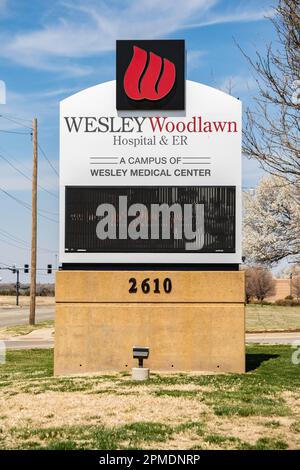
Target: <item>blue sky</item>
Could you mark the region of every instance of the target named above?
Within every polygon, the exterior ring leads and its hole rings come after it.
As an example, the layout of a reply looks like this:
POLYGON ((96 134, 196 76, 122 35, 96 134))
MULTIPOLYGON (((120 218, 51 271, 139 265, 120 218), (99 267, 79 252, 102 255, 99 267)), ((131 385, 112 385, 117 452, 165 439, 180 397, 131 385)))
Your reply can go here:
MULTIPOLYGON (((32 117, 37 116, 39 125, 39 144, 54 167, 58 169, 59 148, 58 119, 59 101, 84 88, 115 78, 115 39, 136 39, 177 38, 186 40, 188 78, 228 91, 243 101, 244 107, 252 104, 257 91, 254 78, 247 62, 236 45, 236 41, 249 56, 254 57, 256 50, 263 52, 267 44, 276 40, 271 22, 266 17, 272 17, 272 2, 255 0, 127 0, 53 0, 49 2, 42 0, 0 0, 0 79, 5 81, 7 89, 7 103, 0 105, 0 113, 18 122, 16 124, 0 116, 0 181, 0 187, 25 203, 31 205, 31 157, 32 147, 29 127, 32 117), (27 179, 8 164, 7 159, 26 175, 27 179)), ((56 264, 56 254, 58 247, 58 177, 40 151, 39 158, 39 185, 38 204, 40 212, 38 238, 38 267, 44 269, 48 263, 56 264)), ((30 262, 30 238, 31 216, 29 211, 0 191, 0 263, 23 265, 30 262)), ((254 187, 262 173, 255 162, 245 160, 243 166, 243 187, 254 187)), ((52 282, 54 278, 39 270, 39 281, 52 282)), ((3 270, 0 274, 4 281, 13 279, 3 270)), ((28 277, 22 274, 22 281, 27 283, 28 277)))

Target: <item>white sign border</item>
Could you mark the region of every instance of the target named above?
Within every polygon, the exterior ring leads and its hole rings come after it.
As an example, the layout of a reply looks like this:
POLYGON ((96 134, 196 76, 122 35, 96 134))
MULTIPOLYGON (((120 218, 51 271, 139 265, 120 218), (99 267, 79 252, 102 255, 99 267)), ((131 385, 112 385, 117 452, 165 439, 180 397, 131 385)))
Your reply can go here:
MULTIPOLYGON (((198 264, 240 264, 242 255, 242 198, 241 175, 240 173, 239 184, 227 186, 235 186, 236 190, 236 203, 235 218, 236 222, 235 233, 235 253, 203 253, 196 252, 174 253, 160 253, 154 252, 140 253, 131 252, 127 253, 121 252, 113 253, 103 252, 98 253, 78 252, 65 252, 65 186, 60 182, 60 200, 59 204, 60 208, 59 247, 59 262, 66 264, 121 264, 198 264)), ((223 94, 222 92, 210 87, 205 87, 208 89, 223 94)), ((158 113, 146 112, 142 115, 153 115, 158 113)), ((122 112, 124 116, 130 113, 122 112)), ((201 186, 210 186, 205 183, 201 186)), ((163 116, 167 113, 159 113, 163 116)))

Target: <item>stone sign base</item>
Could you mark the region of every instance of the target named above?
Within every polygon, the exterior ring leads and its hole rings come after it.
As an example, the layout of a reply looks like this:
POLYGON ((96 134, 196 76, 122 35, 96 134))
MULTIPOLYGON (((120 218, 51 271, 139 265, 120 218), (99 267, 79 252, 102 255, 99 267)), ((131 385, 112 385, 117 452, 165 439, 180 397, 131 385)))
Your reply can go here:
POLYGON ((129 371, 138 365, 132 354, 132 346, 146 346, 150 348, 150 354, 144 365, 152 370, 169 371, 190 371, 245 372, 245 340, 244 273, 232 271, 228 272, 218 271, 59 271, 56 278, 55 360, 54 369, 56 375, 97 372, 106 370, 129 371))

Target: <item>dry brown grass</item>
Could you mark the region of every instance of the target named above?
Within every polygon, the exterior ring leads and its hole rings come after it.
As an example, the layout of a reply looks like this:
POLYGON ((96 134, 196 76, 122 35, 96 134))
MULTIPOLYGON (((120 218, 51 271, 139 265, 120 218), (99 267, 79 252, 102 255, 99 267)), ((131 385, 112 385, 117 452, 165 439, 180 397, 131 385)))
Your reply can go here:
POLYGON ((246 306, 246 330, 250 332, 259 331, 277 331, 300 330, 300 306, 296 306, 292 307, 288 306, 286 307, 274 305, 266 305, 262 306, 257 304, 250 304, 246 306))
POLYGON ((100 423, 106 426, 120 426, 134 422, 162 422, 173 425, 201 418, 202 414, 208 412, 209 408, 201 402, 193 402, 188 398, 162 397, 156 397, 148 392, 118 388, 118 394, 111 393, 111 387, 102 387, 102 392, 108 389, 108 393, 93 394, 78 392, 48 392, 36 395, 33 400, 31 394, 26 393, 13 396, 0 398, 0 408, 5 415, 1 423, 8 427, 23 427, 29 419, 34 427, 70 426, 78 424, 100 423))
POLYGON ((74 447, 107 449, 116 448, 164 449, 204 449, 279 448, 300 449, 300 397, 298 369, 291 364, 289 347, 257 347, 252 346, 247 350, 254 354, 262 355, 263 362, 247 374, 152 374, 149 383, 133 383, 127 373, 103 373, 70 377, 52 377, 52 351, 15 351, 9 353, 9 362, 0 369, 0 448, 27 448, 65 446, 70 444, 74 447))
MULTIPOLYGON (((16 298, 17 297, 13 296, 0 295, 0 308, 3 307, 15 307, 16 305, 16 298)), ((39 306, 54 306, 55 302, 55 298, 51 297, 37 296, 36 299, 36 305, 39 306)), ((30 301, 30 297, 28 296, 20 296, 19 299, 19 303, 21 307, 29 306, 30 301)))
MULTIPOLYGON (((284 440, 291 449, 300 448, 300 435, 292 431, 291 425, 299 415, 300 401, 299 394, 288 392, 283 393, 284 397, 294 409, 298 409, 293 417, 262 417, 258 416, 242 417, 238 416, 226 417, 218 417, 202 399, 204 393, 214 389, 209 386, 200 386, 192 384, 154 386, 142 385, 138 387, 126 385, 129 378, 115 374, 113 379, 118 379, 118 385, 115 380, 95 381, 89 389, 79 392, 46 391, 36 394, 40 380, 31 382, 32 392, 21 393, 24 382, 17 383, 9 388, 9 393, 1 394, 0 399, 2 437, 10 447, 18 442, 8 430, 13 429, 37 429, 57 428, 84 425, 104 426, 109 428, 118 427, 134 423, 162 423, 174 427, 195 422, 202 423, 205 432, 202 436, 193 429, 180 430, 163 442, 154 443, 156 449, 190 449, 194 448, 209 449, 236 448, 238 440, 253 444, 267 435, 271 439, 284 440), (154 393, 163 390, 183 392, 195 392, 198 395, 184 396, 158 396, 154 393), (229 438, 228 442, 210 442, 206 436, 220 436, 229 438), (272 427, 275 419, 276 426, 272 427)), ((143 442, 140 448, 153 449, 153 442, 143 442)), ((77 378, 78 384, 84 383, 84 378, 77 378)))

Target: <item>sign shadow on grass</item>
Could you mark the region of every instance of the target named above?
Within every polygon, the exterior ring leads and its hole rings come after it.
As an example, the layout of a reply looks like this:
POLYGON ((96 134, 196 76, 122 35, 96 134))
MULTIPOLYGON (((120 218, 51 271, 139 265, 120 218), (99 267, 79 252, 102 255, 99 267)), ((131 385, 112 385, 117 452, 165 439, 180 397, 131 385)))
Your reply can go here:
POLYGON ((249 372, 258 368, 259 368, 262 363, 269 360, 278 358, 280 356, 277 354, 263 354, 247 353, 246 356, 246 372, 249 372))

